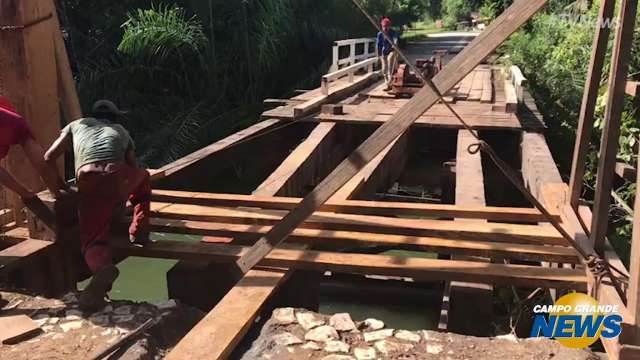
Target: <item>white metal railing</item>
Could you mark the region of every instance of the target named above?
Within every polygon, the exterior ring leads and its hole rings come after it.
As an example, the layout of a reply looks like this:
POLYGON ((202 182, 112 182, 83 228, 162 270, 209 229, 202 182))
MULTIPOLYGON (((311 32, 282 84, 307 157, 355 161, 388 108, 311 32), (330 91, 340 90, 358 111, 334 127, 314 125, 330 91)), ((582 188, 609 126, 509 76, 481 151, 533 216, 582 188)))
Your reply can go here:
POLYGON ((354 81, 354 75, 358 70, 367 68, 367 73, 372 73, 374 69, 374 65, 378 62, 378 59, 374 57, 358 62, 354 64, 341 69, 330 73, 323 76, 321 82, 321 89, 323 95, 328 95, 330 83, 344 76, 349 76, 348 80, 350 83, 354 81))
POLYGON ((334 72, 340 69, 344 66, 349 66, 353 65, 357 62, 371 58, 376 56, 375 48, 371 51, 371 43, 375 47, 376 39, 374 38, 359 38, 357 39, 351 39, 335 41, 334 43, 333 50, 332 64, 329 71, 334 72), (348 56, 340 58, 340 48, 349 46, 348 56), (364 49, 362 53, 356 53, 359 46, 363 46, 364 49))

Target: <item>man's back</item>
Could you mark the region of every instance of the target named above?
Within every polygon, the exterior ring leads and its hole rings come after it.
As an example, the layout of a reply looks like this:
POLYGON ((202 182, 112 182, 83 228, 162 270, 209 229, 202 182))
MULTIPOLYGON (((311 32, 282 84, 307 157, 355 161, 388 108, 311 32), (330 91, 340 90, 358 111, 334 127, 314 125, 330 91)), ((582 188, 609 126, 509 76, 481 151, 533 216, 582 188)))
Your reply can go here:
POLYGON ((91 118, 84 118, 75 121, 66 126, 62 131, 63 133, 67 132, 72 135, 75 160, 75 166, 76 172, 81 167, 88 164, 99 162, 122 162, 125 158, 125 154, 128 149, 133 147, 133 142, 129 134, 121 125, 113 123, 107 120, 91 118))

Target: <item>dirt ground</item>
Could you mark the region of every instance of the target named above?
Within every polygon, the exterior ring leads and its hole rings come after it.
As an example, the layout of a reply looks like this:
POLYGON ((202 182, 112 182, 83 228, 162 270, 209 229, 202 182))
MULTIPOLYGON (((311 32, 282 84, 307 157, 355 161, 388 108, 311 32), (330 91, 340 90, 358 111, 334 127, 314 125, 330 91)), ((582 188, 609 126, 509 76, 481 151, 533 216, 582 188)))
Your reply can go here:
POLYGON ((172 300, 160 302, 156 304, 115 301, 98 313, 86 313, 78 310, 76 294, 70 293, 59 299, 50 299, 13 292, 0 291, 0 316, 25 314, 40 325, 41 331, 30 338, 13 345, 0 344, 0 359, 18 360, 23 359, 88 359, 150 319, 156 323, 148 331, 120 351, 121 359, 160 359, 169 350, 202 318, 203 313, 196 309, 179 304, 172 300))

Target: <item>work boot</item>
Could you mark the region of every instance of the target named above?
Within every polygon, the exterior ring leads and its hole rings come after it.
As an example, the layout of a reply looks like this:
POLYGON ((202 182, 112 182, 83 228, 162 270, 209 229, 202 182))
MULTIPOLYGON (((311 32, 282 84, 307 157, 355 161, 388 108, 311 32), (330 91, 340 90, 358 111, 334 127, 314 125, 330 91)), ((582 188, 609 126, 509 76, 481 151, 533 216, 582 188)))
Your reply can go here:
POLYGON ((97 311, 103 308, 107 303, 105 299, 106 294, 112 289, 112 285, 119 275, 119 271, 115 265, 109 263, 109 265, 97 272, 92 278, 89 284, 79 295, 79 304, 81 309, 87 311, 97 311))
POLYGON ((132 245, 137 246, 141 246, 143 247, 152 242, 150 238, 150 233, 148 232, 141 232, 137 234, 131 234, 129 235, 129 239, 132 245))

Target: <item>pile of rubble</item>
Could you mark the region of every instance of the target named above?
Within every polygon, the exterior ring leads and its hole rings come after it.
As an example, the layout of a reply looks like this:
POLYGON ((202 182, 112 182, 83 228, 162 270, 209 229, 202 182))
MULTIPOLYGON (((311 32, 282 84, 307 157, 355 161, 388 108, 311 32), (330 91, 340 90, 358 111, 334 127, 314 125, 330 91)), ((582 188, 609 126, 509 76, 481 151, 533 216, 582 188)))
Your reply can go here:
POLYGON ((374 319, 367 319, 363 321, 353 321, 349 314, 341 313, 328 316, 301 309, 280 308, 274 310, 272 317, 263 327, 259 337, 252 345, 251 349, 243 355, 242 360, 267 359, 371 360, 376 359, 499 359, 503 360, 544 359, 554 358, 572 360, 601 359, 598 355, 585 350, 568 349, 554 341, 542 338, 528 339, 518 339, 512 336, 505 336, 493 338, 481 338, 423 330, 417 331, 387 329, 382 321, 374 319))
POLYGON ((128 301, 114 301, 97 313, 87 313, 79 310, 76 293, 70 293, 59 299, 51 299, 10 292, 0 292, 4 304, 2 316, 25 314, 36 322, 41 329, 31 337, 12 345, 0 345, 0 358, 25 359, 43 358, 54 359, 88 358, 106 348, 150 320, 154 323, 153 327, 139 337, 135 342, 124 347, 121 355, 123 359, 139 359, 160 358, 183 337, 190 328, 202 318, 203 313, 193 308, 179 304, 173 300, 163 301, 155 303, 136 303, 128 301))

